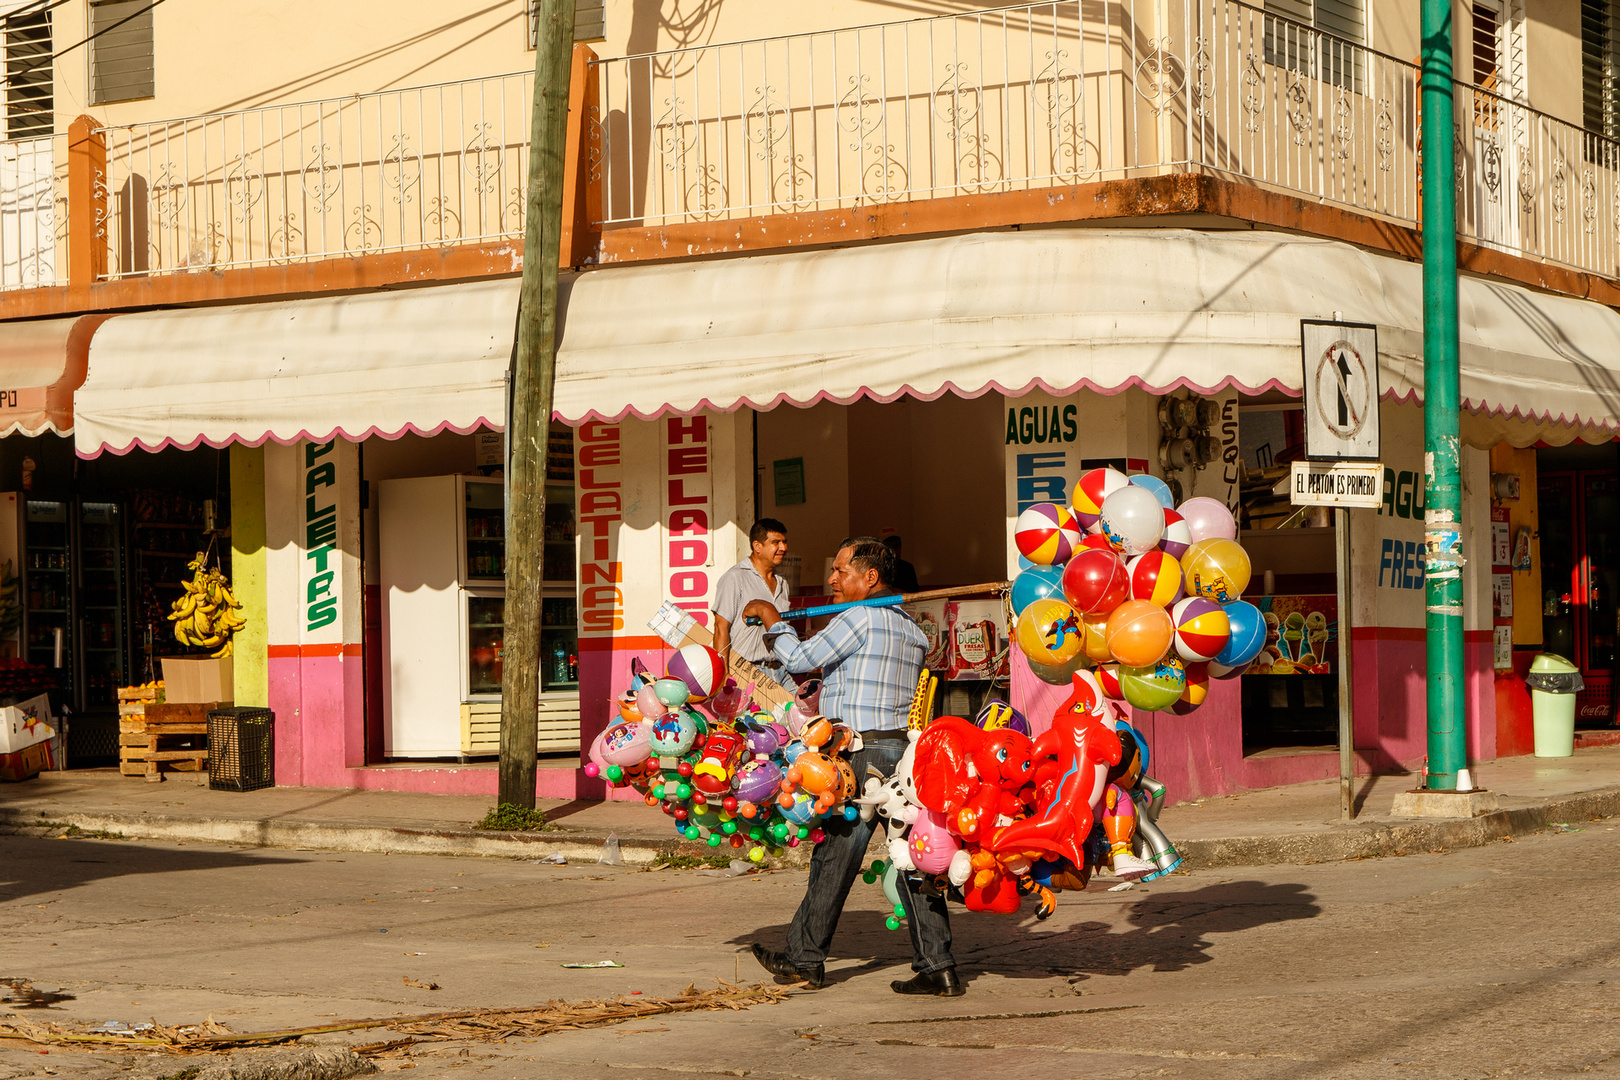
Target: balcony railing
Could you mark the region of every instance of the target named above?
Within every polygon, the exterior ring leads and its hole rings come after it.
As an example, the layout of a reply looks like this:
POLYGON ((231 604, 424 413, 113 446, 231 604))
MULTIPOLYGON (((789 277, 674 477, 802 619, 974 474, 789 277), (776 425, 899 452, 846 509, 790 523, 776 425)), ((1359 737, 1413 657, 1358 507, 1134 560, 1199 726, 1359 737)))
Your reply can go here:
POLYGON ((533 73, 518 73, 456 83, 100 129, 106 152, 108 279, 187 270, 250 267, 445 246, 521 236, 533 73))
MULTIPOLYGON (((1045 3, 596 61, 584 139, 594 223, 605 229, 676 225, 992 193, 1037 191, 1102 180, 1203 172, 1413 226, 1420 220, 1418 73, 1414 66, 1231 0, 1055 0, 1045 3)), ((106 278, 268 265, 520 238, 532 77, 527 73, 103 130, 106 278)), ((1620 276, 1620 146, 1510 100, 1460 85, 1456 92, 1459 230, 1469 241, 1611 277, 1620 276)), ((43 219, 0 207, 0 227, 13 220, 39 231, 43 219)))
MULTIPOLYGON (((1416 226, 1420 217, 1418 72, 1415 66, 1230 0, 1061 0, 954 15, 605 60, 597 63, 602 223, 607 227, 732 219, 1188 172, 1212 173, 1416 226)), ((1460 85, 1457 89, 1458 229, 1468 240, 1616 277, 1620 189, 1616 143, 1506 99, 1460 85)))
POLYGON ((57 285, 66 279, 65 239, 66 235, 65 139, 48 137, 0 143, 0 290, 57 285))

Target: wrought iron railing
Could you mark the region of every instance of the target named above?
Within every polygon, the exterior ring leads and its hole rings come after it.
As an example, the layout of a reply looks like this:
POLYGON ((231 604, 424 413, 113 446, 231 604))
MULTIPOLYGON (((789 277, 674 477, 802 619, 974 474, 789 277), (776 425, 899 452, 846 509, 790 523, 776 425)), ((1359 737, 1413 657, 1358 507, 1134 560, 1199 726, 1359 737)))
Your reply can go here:
MULTIPOLYGON (((1418 73, 1413 65, 1230 0, 1053 0, 1043 3, 596 61, 587 140, 596 224, 607 229, 757 217, 1189 172, 1213 174, 1415 226, 1420 218, 1418 73)), ((531 75, 522 74, 100 130, 105 161, 107 277, 276 264, 521 237, 531 75)), ((1468 240, 1612 277, 1620 275, 1620 144, 1486 91, 1457 87, 1459 230, 1468 240)))
POLYGON ((66 179, 65 138, 47 136, 35 139, 0 142, 0 290, 58 285, 66 280, 66 179))
MULTIPOLYGON (((664 225, 1041 188, 1182 172, 1212 173, 1413 225, 1420 220, 1418 71, 1413 65, 1231 0, 1059 0, 1013 7, 598 61, 599 93, 593 141, 603 226, 664 225)), ((1512 101, 1461 85, 1457 88, 1459 229, 1465 239, 1611 276, 1620 273, 1617 143, 1512 101)))
POLYGON ((521 236, 532 72, 460 82, 101 129, 106 155, 108 278, 176 271, 259 266, 443 246, 521 236))

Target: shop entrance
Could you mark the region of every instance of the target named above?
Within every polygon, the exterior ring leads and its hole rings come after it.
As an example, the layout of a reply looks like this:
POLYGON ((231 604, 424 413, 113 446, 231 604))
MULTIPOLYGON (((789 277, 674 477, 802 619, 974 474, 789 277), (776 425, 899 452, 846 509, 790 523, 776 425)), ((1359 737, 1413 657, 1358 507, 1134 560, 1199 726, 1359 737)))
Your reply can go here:
POLYGON ((1539 452, 1538 489, 1543 579, 1544 650, 1567 657, 1581 670, 1585 688, 1577 698, 1577 721, 1604 726, 1613 721, 1617 622, 1616 590, 1620 588, 1620 542, 1615 535, 1620 526, 1620 476, 1613 444, 1595 447, 1577 446, 1539 452))

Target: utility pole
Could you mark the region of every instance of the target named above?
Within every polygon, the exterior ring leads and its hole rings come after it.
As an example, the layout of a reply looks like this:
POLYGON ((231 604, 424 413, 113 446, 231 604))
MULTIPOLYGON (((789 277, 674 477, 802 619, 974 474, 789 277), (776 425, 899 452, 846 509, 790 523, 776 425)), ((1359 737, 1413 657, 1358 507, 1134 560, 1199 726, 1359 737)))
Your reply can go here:
POLYGON ((576 0, 531 0, 537 24, 524 258, 507 430, 508 503, 498 803, 533 808, 535 801, 547 448, 554 393, 559 246, 561 234, 566 129, 576 0))
POLYGON ((1426 606, 1428 787, 1437 790, 1456 790, 1459 769, 1466 768, 1463 686, 1463 604, 1459 414, 1460 406, 1453 95, 1452 0, 1421 0, 1421 54, 1423 305, 1425 453, 1425 602, 1426 606))

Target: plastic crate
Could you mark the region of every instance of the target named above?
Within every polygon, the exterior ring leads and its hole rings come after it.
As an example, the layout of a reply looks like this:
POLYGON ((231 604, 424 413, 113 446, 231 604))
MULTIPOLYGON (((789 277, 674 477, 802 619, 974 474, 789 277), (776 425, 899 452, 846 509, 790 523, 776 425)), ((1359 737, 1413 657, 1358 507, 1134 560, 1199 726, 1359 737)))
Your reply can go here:
POLYGON ((236 707, 213 710, 208 713, 208 768, 210 789, 243 792, 274 786, 273 711, 265 708, 236 707))

